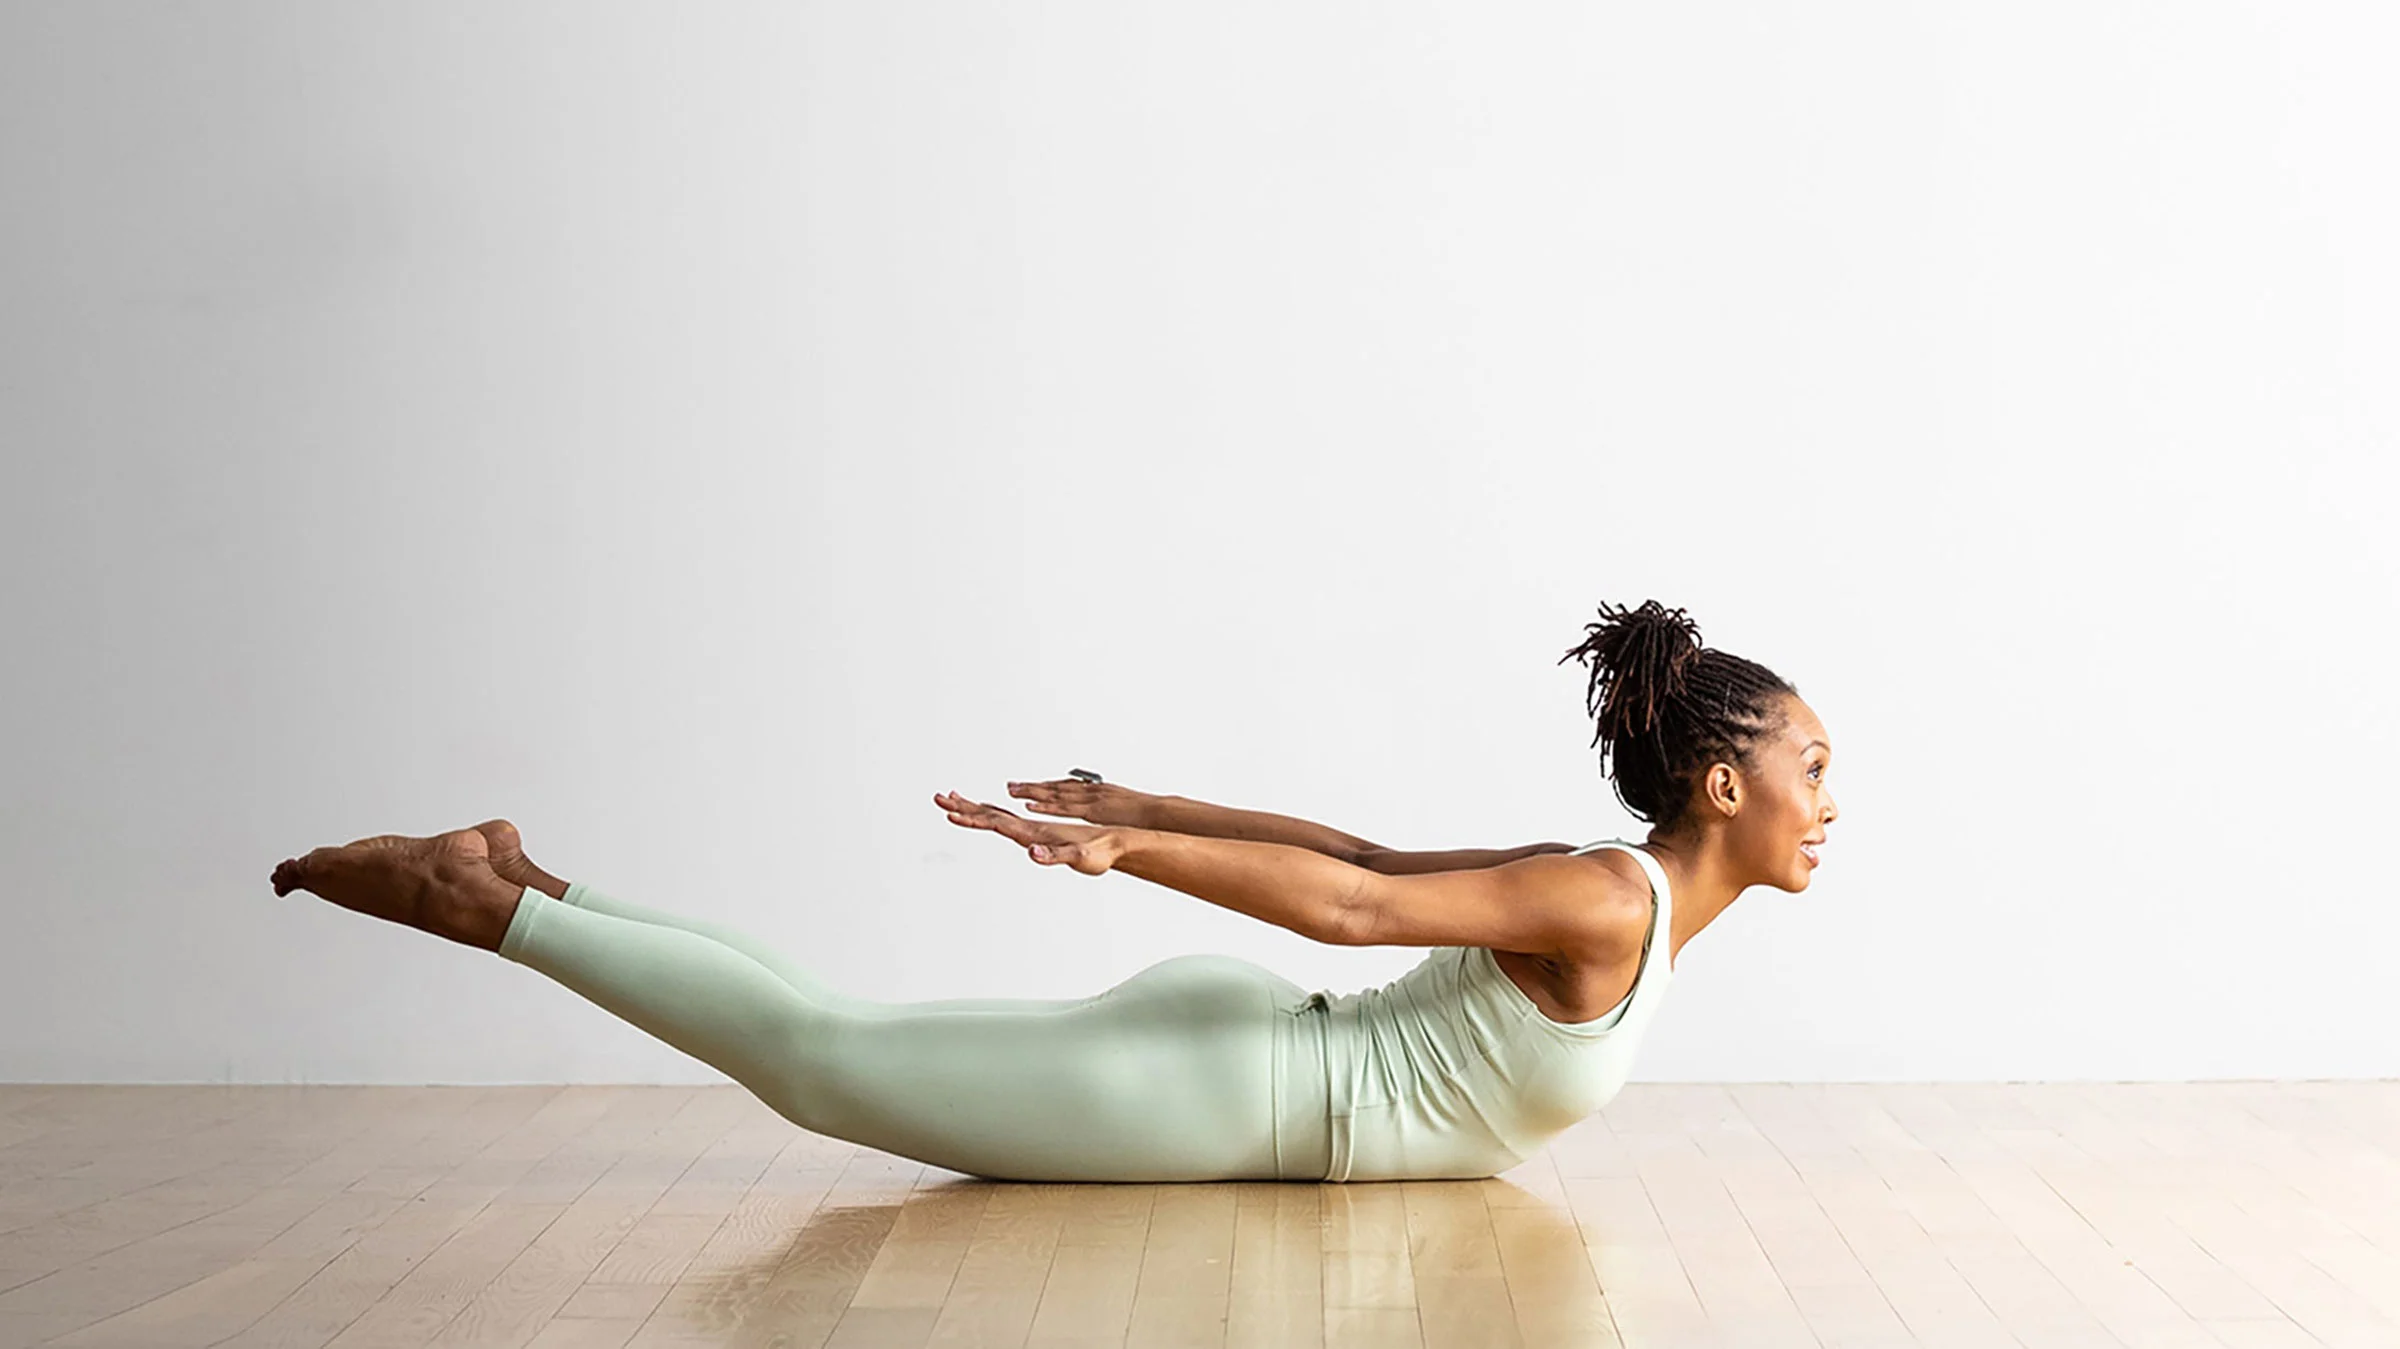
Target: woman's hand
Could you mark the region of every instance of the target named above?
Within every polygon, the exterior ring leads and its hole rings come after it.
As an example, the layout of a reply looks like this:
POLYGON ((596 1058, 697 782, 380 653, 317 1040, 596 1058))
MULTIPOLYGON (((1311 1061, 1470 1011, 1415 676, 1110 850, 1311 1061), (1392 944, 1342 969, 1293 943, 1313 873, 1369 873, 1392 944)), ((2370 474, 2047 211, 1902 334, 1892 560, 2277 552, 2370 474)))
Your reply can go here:
POLYGON ((1138 828, 1157 828, 1155 809, 1160 797, 1106 782, 1093 782, 1072 778, 1035 782, 1010 782, 1006 785, 1009 795, 1026 800, 1027 810, 1085 820, 1094 824, 1138 828))
POLYGON ((1028 820, 998 807, 978 803, 951 792, 936 794, 933 802, 947 811, 949 820, 964 827, 994 831, 1027 848, 1029 857, 1040 865, 1066 864, 1082 874, 1096 875, 1108 872, 1124 851, 1123 831, 1119 829, 1028 820))

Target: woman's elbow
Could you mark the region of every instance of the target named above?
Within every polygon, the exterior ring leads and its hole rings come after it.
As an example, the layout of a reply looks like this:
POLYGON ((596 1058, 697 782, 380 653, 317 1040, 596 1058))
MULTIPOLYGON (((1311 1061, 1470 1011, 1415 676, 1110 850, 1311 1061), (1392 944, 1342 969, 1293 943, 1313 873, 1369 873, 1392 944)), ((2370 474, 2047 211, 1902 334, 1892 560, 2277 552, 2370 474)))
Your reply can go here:
POLYGON ((1369 882, 1375 879, 1373 873, 1362 873, 1358 882, 1347 892, 1321 908, 1303 935, 1324 944, 1339 946, 1359 946, 1376 944, 1376 931, 1379 925, 1375 911, 1375 894, 1369 882))

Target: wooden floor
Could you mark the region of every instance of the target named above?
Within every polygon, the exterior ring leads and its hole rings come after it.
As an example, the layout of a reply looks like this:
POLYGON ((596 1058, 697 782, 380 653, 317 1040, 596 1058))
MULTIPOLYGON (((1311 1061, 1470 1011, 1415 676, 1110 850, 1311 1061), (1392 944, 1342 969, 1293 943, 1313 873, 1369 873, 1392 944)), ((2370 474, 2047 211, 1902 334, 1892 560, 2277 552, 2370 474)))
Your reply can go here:
POLYGON ((1673 1346, 2400 1346, 2400 1082, 2137 1085, 1636 1086, 1525 1165, 1495 1180, 1403 1183, 1035 1186, 988 1183, 797 1131, 737 1088, 0 1087, 0 1346, 742 1345, 1673 1346))

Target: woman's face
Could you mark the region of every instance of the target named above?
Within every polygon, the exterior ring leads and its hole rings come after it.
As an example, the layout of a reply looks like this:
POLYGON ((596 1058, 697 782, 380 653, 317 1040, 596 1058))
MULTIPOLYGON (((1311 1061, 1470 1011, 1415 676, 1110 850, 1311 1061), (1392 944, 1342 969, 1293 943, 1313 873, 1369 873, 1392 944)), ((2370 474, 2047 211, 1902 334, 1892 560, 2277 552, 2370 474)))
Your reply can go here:
POLYGON ((1796 696, 1787 696, 1785 728, 1754 746, 1754 773, 1744 775, 1743 785, 1750 789, 1735 822, 1739 853, 1767 883, 1794 893, 1808 888, 1815 867, 1802 846, 1813 852, 1839 811, 1828 786, 1831 751, 1828 734, 1812 710, 1796 696))

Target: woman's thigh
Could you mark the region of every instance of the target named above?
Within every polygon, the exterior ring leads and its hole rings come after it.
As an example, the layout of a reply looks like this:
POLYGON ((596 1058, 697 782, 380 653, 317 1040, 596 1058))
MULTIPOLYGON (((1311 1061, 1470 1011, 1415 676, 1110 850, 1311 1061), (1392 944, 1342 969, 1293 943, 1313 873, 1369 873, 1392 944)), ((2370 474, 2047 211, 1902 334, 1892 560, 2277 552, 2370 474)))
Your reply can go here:
MULTIPOLYGON (((1278 1177, 1279 1129, 1290 1146, 1291 1119, 1322 1108, 1322 1064, 1291 1062, 1304 990, 1261 966, 1231 956, 1193 955, 1159 962, 1093 998, 1067 1001, 977 999, 857 1005, 827 1025, 815 1058, 828 1070, 808 1085, 813 1101, 795 1101, 812 1119, 784 1110, 808 1127, 971 1174, 1022 1180, 1182 1180, 1278 1177)), ((781 1110, 772 1090, 759 1093, 781 1110)))

